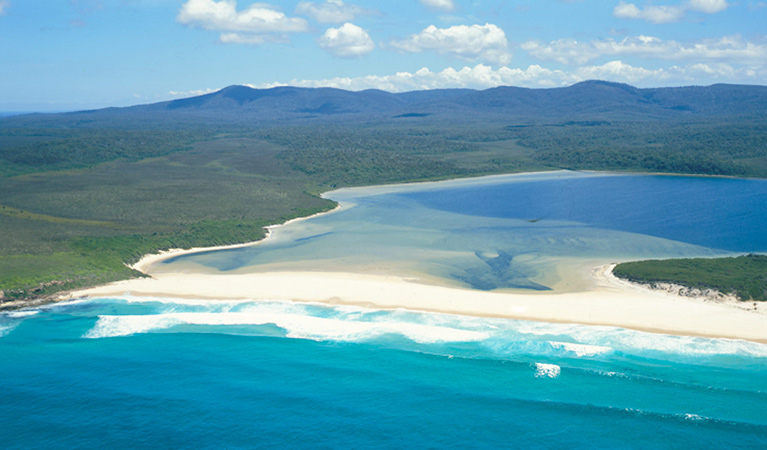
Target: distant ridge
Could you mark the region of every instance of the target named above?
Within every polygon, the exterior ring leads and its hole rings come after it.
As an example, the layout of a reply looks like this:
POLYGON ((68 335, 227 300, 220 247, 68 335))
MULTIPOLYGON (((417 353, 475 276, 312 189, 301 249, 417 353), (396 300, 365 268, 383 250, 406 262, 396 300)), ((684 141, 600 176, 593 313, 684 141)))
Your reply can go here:
MULTIPOLYGON (((759 86, 719 84, 705 87, 697 86, 640 89, 626 84, 591 80, 560 88, 536 89, 503 86, 484 90, 446 89, 391 93, 379 90, 349 91, 333 88, 278 87, 266 89, 256 89, 245 86, 230 86, 210 94, 147 105, 50 115, 36 116, 34 120, 71 122, 67 126, 143 121, 178 124, 202 119, 209 123, 264 124, 279 122, 335 123, 364 123, 388 121, 432 122, 461 122, 511 120, 533 122, 544 120, 646 120, 672 118, 723 116, 759 117, 767 115, 767 87, 759 86)), ((31 120, 30 116, 3 118, 1 123, 10 125, 31 120)))

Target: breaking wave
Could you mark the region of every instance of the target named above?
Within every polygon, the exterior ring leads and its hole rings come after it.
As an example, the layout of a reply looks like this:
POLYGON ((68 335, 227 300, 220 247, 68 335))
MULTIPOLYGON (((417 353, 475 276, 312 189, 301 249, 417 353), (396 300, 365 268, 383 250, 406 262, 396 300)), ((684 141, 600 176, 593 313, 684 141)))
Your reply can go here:
POLYGON ((615 353, 636 355, 653 359, 706 358, 731 358, 752 357, 767 358, 767 345, 747 341, 663 335, 611 327, 537 322, 397 310, 378 310, 355 306, 339 306, 281 301, 231 301, 187 300, 164 298, 95 299, 100 302, 124 304, 123 314, 115 314, 113 309, 96 309, 98 318, 94 326, 82 335, 86 338, 108 338, 152 332, 207 332, 241 334, 274 334, 275 330, 284 337, 322 341, 368 342, 377 339, 403 338, 417 344, 449 344, 460 347, 462 343, 473 343, 471 353, 483 357, 507 359, 521 356, 605 360, 615 353))
POLYGON ((34 310, 23 310, 19 311, 13 311, 2 313, 0 313, 0 337, 8 335, 26 318, 36 315, 40 311, 34 310))

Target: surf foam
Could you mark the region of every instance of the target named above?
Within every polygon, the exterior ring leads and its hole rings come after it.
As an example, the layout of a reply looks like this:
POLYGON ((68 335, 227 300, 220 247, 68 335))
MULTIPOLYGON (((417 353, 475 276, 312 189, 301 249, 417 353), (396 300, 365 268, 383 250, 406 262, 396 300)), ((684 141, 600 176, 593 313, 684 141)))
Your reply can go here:
POLYGON ((535 377, 538 378, 557 378, 560 374, 561 370, 560 366, 553 364, 535 363, 535 370, 536 368, 535 377))
POLYGON ((474 331, 397 321, 360 321, 318 317, 309 315, 280 313, 272 311, 251 312, 183 312, 147 315, 130 315, 120 316, 108 315, 100 316, 95 326, 83 336, 87 338, 98 338, 124 336, 166 329, 179 325, 220 326, 258 326, 272 324, 286 331, 286 337, 319 340, 329 340, 352 341, 366 340, 387 335, 400 335, 419 344, 450 342, 468 342, 486 339, 488 334, 474 331))

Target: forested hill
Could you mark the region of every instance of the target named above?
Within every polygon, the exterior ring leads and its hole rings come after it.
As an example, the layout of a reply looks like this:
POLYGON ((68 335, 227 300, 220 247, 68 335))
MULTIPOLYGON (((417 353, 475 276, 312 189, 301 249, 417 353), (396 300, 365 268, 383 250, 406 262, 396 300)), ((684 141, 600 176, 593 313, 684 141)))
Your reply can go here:
POLYGON ((513 87, 498 87, 480 91, 464 89, 431 90, 396 93, 373 90, 355 92, 329 88, 276 87, 269 89, 255 89, 244 86, 231 86, 210 94, 148 105, 49 115, 35 115, 9 118, 0 122, 8 126, 49 125, 72 126, 144 126, 148 123, 175 125, 198 122, 202 118, 208 123, 244 124, 305 123, 369 123, 373 122, 442 123, 468 123, 484 121, 514 120, 529 123, 562 119, 595 120, 640 120, 708 118, 718 116, 758 117, 767 115, 767 86, 723 85, 639 89, 628 85, 599 81, 586 81, 565 88, 533 89, 513 87))

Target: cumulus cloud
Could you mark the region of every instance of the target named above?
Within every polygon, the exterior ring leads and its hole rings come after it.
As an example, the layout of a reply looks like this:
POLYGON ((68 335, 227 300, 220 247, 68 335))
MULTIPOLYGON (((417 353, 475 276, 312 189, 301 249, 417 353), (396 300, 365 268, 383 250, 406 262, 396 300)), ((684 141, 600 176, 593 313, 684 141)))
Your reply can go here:
POLYGON ((613 9, 613 15, 617 18, 643 20, 657 24, 676 22, 682 19, 688 11, 694 11, 709 14, 717 13, 725 10, 729 5, 726 0, 690 0, 678 5, 652 5, 640 8, 633 3, 627 3, 622 1, 613 9))
POLYGON ((371 38, 365 30, 351 23, 346 23, 338 28, 329 28, 319 40, 319 45, 324 49, 336 56, 347 58, 361 57, 371 52, 375 46, 371 38))
POLYGON ((447 68, 436 73, 425 67, 413 72, 398 72, 394 74, 381 76, 375 75, 354 78, 342 77, 320 80, 293 80, 288 83, 273 83, 253 87, 264 88, 285 85, 308 87, 333 87, 350 90, 380 89, 391 92, 402 92, 416 90, 448 88, 485 88, 503 85, 551 85, 550 78, 558 79, 565 78, 564 72, 545 69, 538 66, 531 66, 526 69, 513 69, 506 67, 495 69, 482 63, 473 67, 464 67, 459 69, 447 68))
POLYGON ((731 64, 742 64, 767 66, 767 44, 756 44, 745 40, 739 36, 728 36, 715 39, 708 39, 685 43, 670 40, 666 41, 653 36, 636 36, 619 40, 607 39, 582 42, 571 39, 562 39, 546 43, 538 41, 529 41, 520 45, 521 48, 539 59, 556 61, 562 64, 583 64, 603 56, 631 56, 669 60, 688 60, 700 62, 725 62, 731 64))
POLYGON ((669 78, 670 74, 664 69, 648 69, 640 67, 636 67, 618 60, 608 62, 602 65, 594 66, 586 66, 578 68, 573 74, 581 80, 593 79, 608 80, 630 83, 636 83, 647 79, 658 80, 663 80, 669 78))
POLYGON ((237 0, 188 0, 182 7, 177 17, 177 21, 182 24, 202 28, 208 30, 221 32, 221 42, 258 44, 278 40, 275 36, 293 32, 303 32, 308 30, 308 24, 304 19, 288 17, 271 5, 258 3, 252 5, 241 11, 237 11, 237 0))
POLYGON ((454 11, 455 7, 453 0, 420 0, 421 4, 428 7, 433 9, 437 9, 447 11, 454 11))
POLYGON ((469 60, 480 60, 500 65, 508 64, 511 59, 511 54, 508 49, 508 42, 504 30, 492 24, 484 25, 461 25, 443 29, 431 25, 418 34, 414 34, 404 39, 391 41, 390 45, 401 51, 415 53, 425 51, 435 51, 441 54, 446 54, 469 60))
POLYGON ((0 0, 0 16, 4 15, 6 13, 7 9, 10 5, 10 4, 8 1, 4 0, 0 0))
POLYGON ((399 72, 388 75, 374 75, 353 78, 343 77, 319 80, 292 80, 287 83, 272 83, 250 86, 256 88, 267 88, 287 85, 305 87, 332 87, 355 91, 370 89, 379 89, 391 92, 400 92, 429 89, 460 88, 484 89, 499 86, 515 86, 535 88, 567 86, 584 80, 597 79, 627 83, 642 86, 662 86, 672 84, 701 84, 719 82, 757 82, 767 76, 767 68, 754 69, 750 68, 736 68, 726 64, 694 64, 690 66, 680 66, 674 65, 663 68, 646 68, 634 66, 619 60, 615 60, 599 65, 584 66, 568 71, 548 68, 537 65, 532 65, 526 68, 516 68, 502 67, 496 69, 483 64, 458 69, 449 68, 436 72, 424 67, 414 72, 399 72))
POLYGON ((350 22, 360 15, 371 14, 375 13, 375 11, 364 8, 357 5, 347 4, 340 0, 327 0, 322 3, 302 1, 296 6, 296 13, 311 17, 319 23, 339 23, 350 22))

